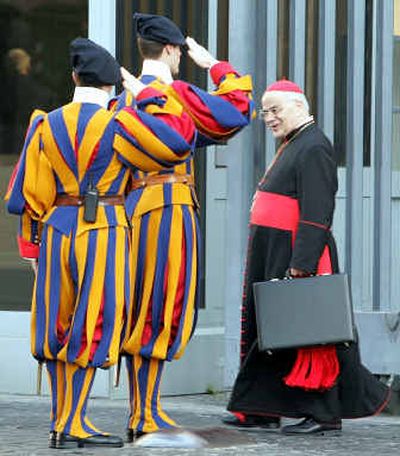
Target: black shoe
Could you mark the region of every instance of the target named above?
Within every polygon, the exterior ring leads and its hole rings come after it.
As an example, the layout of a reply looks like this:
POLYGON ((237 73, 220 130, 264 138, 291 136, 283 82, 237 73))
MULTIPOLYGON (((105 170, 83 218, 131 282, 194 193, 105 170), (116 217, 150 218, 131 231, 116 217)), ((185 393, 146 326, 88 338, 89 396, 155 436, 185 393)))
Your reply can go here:
MULTIPOLYGON (((54 431, 50 434, 51 438, 51 442, 54 446, 50 448, 65 449, 76 448, 80 439, 76 437, 61 433, 58 433, 54 431)), ((49 439, 49 448, 50 446, 50 437, 49 439)))
POLYGON ((320 423, 316 421, 312 418, 305 418, 297 424, 293 425, 289 425, 282 427, 281 432, 288 435, 311 435, 309 434, 318 435, 323 435, 327 433, 333 435, 337 432, 339 434, 342 428, 341 420, 335 422, 327 423, 320 423))
POLYGON ((48 444, 49 448, 56 448, 56 443, 57 435, 56 431, 50 431, 48 440, 48 444))
POLYGON ((259 427, 267 429, 278 429, 280 426, 280 417, 273 417, 257 415, 249 415, 245 414, 245 420, 241 420, 234 415, 232 415, 222 418, 223 423, 231 426, 242 427, 259 427))
POLYGON ((120 437, 112 435, 96 435, 85 438, 80 438, 60 433, 57 436, 56 444, 56 448, 60 449, 79 448, 94 446, 98 446, 118 448, 123 447, 123 441, 120 437))
POLYGON ((127 429, 126 434, 126 442, 128 443, 132 443, 136 440, 142 436, 148 434, 145 432, 132 429, 127 429))

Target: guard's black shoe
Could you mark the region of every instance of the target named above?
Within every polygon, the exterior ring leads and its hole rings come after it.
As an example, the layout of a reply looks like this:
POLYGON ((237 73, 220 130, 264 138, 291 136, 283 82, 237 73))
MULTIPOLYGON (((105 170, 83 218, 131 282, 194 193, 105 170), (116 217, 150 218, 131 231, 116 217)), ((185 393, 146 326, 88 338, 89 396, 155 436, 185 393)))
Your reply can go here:
POLYGON ((259 427, 267 429, 278 429, 280 426, 280 417, 273 417, 257 415, 249 415, 245 414, 245 420, 241 420, 234 415, 232 415, 222 418, 222 422, 227 425, 239 427, 259 427))
POLYGON ((50 431, 48 440, 48 444, 49 448, 56 448, 56 443, 57 435, 56 431, 50 431))
MULTIPOLYGON (((50 434, 54 434, 56 435, 51 435, 51 443, 55 445, 50 448, 65 449, 76 448, 80 439, 76 437, 61 433, 54 432, 50 434)), ((49 448, 50 446, 50 437, 49 439, 49 448)))
POLYGON ((56 444, 56 448, 63 449, 90 447, 98 446, 118 448, 123 447, 123 440, 118 436, 102 434, 103 435, 96 435, 85 438, 80 438, 59 433, 57 436, 56 444))
POLYGON ((126 442, 128 443, 132 443, 140 437, 147 434, 146 432, 136 430, 132 429, 127 429, 126 436, 126 442))
POLYGON ((323 435, 327 434, 331 435, 340 434, 342 427, 341 420, 335 422, 327 423, 320 423, 316 421, 312 418, 306 418, 294 425, 289 425, 281 427, 281 433, 289 435, 323 435))

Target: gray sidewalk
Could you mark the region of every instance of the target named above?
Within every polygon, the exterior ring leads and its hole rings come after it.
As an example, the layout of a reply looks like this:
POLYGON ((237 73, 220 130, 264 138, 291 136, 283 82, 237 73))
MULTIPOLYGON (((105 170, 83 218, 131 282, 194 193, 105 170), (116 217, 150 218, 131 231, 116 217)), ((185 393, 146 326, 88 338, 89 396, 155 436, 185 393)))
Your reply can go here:
MULTIPOLYGON (((210 395, 183 396, 163 398, 163 405, 167 412, 183 426, 191 428, 211 428, 220 427, 218 431, 211 432, 218 447, 201 449, 145 449, 126 444, 122 449, 92 449, 88 448, 72 450, 51 450, 47 448, 47 440, 49 401, 48 397, 0 396, 0 455, 116 455, 239 455, 295 456, 299 455, 316 456, 330 455, 341 456, 360 455, 367 456, 400 455, 400 418, 385 415, 357 420, 345 421, 342 435, 327 437, 320 436, 298 437, 290 437, 284 436, 275 431, 255 430, 238 432, 221 425, 220 418, 225 412, 226 394, 210 395)), ((91 399, 89 415, 96 426, 106 430, 123 436, 126 419, 126 401, 115 400, 91 399)))

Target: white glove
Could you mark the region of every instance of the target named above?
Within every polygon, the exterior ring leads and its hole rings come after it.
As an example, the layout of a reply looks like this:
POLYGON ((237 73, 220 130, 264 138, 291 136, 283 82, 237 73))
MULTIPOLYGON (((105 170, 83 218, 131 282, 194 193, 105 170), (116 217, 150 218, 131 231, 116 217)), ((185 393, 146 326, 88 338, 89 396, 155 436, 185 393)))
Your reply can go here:
POLYGON ((209 69, 218 62, 209 52, 209 51, 202 46, 197 43, 193 38, 187 36, 186 41, 188 48, 188 54, 196 64, 202 68, 209 69))
POLYGON ((142 90, 147 86, 140 81, 140 80, 135 77, 128 71, 123 67, 120 68, 122 79, 123 79, 122 84, 124 88, 132 93, 135 98, 139 93, 142 90))

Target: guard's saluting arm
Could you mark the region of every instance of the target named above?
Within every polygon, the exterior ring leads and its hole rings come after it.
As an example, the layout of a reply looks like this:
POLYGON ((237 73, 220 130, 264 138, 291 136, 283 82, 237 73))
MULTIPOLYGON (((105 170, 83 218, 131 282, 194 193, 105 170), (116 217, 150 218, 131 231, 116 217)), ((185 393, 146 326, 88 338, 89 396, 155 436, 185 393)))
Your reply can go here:
POLYGON ((193 120, 172 97, 153 88, 147 87, 123 69, 124 87, 131 92, 136 99, 137 109, 125 107, 116 113, 115 118, 117 123, 114 144, 114 148, 119 154, 123 161, 144 171, 155 171, 181 163, 190 157, 193 150, 195 138, 195 130, 193 120))
POLYGON ((188 54, 199 67, 210 69, 210 75, 217 89, 210 93, 204 91, 195 86, 182 81, 173 82, 168 93, 178 100, 193 119, 200 133, 210 140, 220 141, 227 140, 249 123, 254 116, 254 104, 252 100, 252 81, 249 75, 241 76, 232 66, 229 62, 216 61, 206 49, 195 42, 192 38, 188 37, 186 41, 189 47, 188 54))

